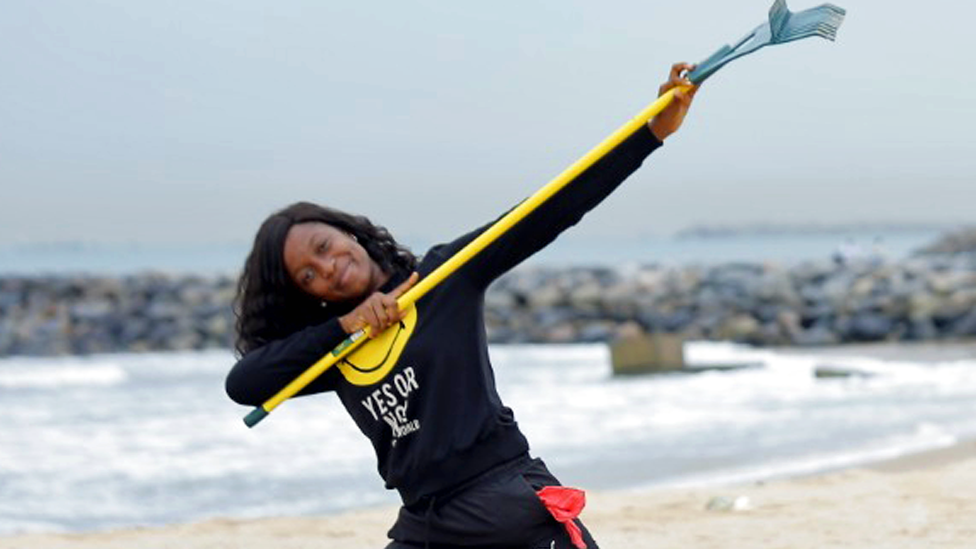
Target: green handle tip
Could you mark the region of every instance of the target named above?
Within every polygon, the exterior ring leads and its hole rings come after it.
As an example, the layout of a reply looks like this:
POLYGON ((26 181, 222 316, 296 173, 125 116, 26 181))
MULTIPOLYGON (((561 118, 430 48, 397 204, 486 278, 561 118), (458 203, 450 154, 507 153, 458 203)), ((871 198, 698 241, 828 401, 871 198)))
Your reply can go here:
POLYGON ((257 407, 249 413, 244 419, 244 423, 250 428, 254 426, 266 417, 267 417, 269 413, 261 407, 257 407))

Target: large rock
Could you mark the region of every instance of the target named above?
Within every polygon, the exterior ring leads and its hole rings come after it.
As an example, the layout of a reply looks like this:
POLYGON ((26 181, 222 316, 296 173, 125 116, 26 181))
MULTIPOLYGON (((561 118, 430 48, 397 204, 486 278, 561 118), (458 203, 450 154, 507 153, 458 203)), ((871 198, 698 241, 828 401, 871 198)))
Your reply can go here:
POLYGON ((890 319, 880 314, 865 313, 854 316, 851 320, 849 330, 841 336, 850 341, 866 342, 883 340, 889 336, 894 328, 895 323, 890 319))
POLYGON ((939 336, 939 331, 931 319, 926 318, 924 319, 912 319, 908 322, 906 332, 902 338, 909 341, 928 341, 937 339, 939 336))
POLYGON ((976 287, 976 273, 965 271, 951 271, 947 272, 938 272, 930 273, 927 277, 927 282, 930 290, 938 294, 949 294, 960 289, 976 287))
POLYGON ((966 315, 954 322, 949 328, 949 332, 952 337, 963 338, 976 337, 976 310, 973 310, 966 315))
POLYGON ((593 322, 587 324, 578 330, 577 342, 586 343, 608 342, 613 338, 614 334, 615 324, 611 322, 593 322))
POLYGON ((739 314, 728 319, 719 326, 716 332, 716 336, 720 339, 742 342, 754 342, 760 339, 759 335, 762 326, 758 320, 752 316, 747 314, 739 314))
POLYGON ((568 300, 568 305, 576 310, 585 311, 598 311, 602 309, 603 293, 604 293, 603 286, 594 280, 579 285, 569 291, 568 300))
POLYGON ((941 307, 942 300, 934 295, 926 292, 920 292, 911 296, 908 301, 908 315, 911 320, 916 321, 923 321, 932 319, 941 307))
POLYGON ((684 339, 681 335, 660 333, 648 334, 635 325, 630 325, 624 329, 610 345, 612 368, 614 374, 623 375, 660 372, 680 370, 684 368, 683 344, 684 339))
POLYGON ((537 288, 526 295, 527 304, 531 307, 536 309, 540 309, 562 305, 565 297, 563 291, 554 284, 549 284, 537 288))
POLYGON ((841 365, 835 365, 825 364, 815 366, 814 371, 814 377, 819 379, 840 378, 851 378, 856 377, 858 378, 873 377, 873 373, 852 367, 841 365))
POLYGON ((802 346, 821 346, 834 345, 840 342, 838 336, 826 326, 818 325, 805 330, 802 330, 792 335, 792 341, 795 345, 802 346))
POLYGON ((976 227, 971 227, 958 230, 944 235, 934 242, 920 249, 917 253, 930 255, 939 254, 949 254, 972 253, 976 252, 976 227))

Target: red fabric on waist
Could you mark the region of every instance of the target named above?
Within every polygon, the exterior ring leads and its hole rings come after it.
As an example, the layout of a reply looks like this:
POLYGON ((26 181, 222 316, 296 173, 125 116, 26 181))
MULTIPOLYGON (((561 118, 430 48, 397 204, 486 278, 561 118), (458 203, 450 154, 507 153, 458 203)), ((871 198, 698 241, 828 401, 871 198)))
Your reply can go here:
POLYGON ((546 486, 537 492, 540 499, 555 519, 564 525, 574 546, 580 549, 586 549, 586 545, 583 539, 581 529, 573 520, 578 517, 585 505, 585 492, 579 489, 561 486, 546 486))

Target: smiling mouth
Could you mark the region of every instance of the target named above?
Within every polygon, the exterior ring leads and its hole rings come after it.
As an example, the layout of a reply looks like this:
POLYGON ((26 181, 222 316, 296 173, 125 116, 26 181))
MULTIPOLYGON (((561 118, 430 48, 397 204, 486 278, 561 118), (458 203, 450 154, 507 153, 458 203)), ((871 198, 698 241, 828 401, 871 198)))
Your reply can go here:
POLYGON ((337 279, 337 283, 338 287, 342 288, 346 286, 348 276, 350 273, 350 269, 351 267, 350 262, 347 261, 337 279))

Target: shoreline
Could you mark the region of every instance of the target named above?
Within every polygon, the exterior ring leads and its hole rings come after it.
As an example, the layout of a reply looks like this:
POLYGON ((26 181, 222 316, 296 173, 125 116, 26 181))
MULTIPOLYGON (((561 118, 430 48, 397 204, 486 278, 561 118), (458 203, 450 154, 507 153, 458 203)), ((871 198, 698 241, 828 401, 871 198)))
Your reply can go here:
MULTIPOLYGON (((671 547, 726 548, 730 546, 811 549, 842 544, 859 547, 935 547, 971 547, 976 537, 976 529, 967 518, 976 513, 976 438, 944 448, 924 451, 856 467, 764 481, 686 489, 648 488, 588 492, 588 505, 582 516, 602 547, 671 547), (741 510, 707 510, 708 503, 716 498, 737 502, 741 510)), ((217 518, 194 523, 71 534, 29 534, 0 537, 0 549, 30 548, 43 549, 123 549, 137 545, 142 549, 183 548, 198 549, 223 547, 245 549, 273 546, 287 549, 320 546, 341 549, 381 547, 386 543, 386 532, 396 516, 396 507, 386 506, 315 517, 283 517, 248 519, 217 518)))
POLYGON ((976 340, 962 339, 963 340, 896 342, 851 343, 818 347, 768 347, 770 351, 786 355, 798 355, 825 358, 837 358, 852 357, 871 358, 884 361, 905 361, 930 364, 934 363, 976 359, 976 340))

